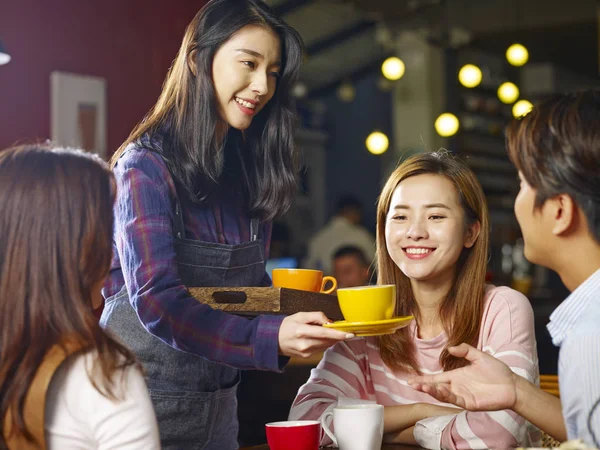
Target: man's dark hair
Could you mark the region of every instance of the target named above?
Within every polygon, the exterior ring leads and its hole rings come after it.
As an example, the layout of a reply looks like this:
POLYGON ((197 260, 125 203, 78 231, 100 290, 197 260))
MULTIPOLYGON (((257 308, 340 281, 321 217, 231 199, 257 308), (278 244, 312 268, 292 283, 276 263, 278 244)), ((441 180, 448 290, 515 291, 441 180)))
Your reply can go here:
POLYGON ((360 212, 362 211, 362 205, 360 201, 356 197, 348 195, 339 199, 336 204, 336 213, 338 214, 352 209, 356 210, 360 212))
POLYGON ((357 247, 353 246, 345 246, 338 249, 334 254, 334 260, 346 256, 355 256, 364 267, 369 267, 370 264, 367 259, 363 251, 357 247))
POLYGON ((507 147, 510 158, 530 186, 537 191, 535 207, 540 208, 546 200, 560 194, 569 194, 584 214, 594 238, 600 243, 600 91, 590 90, 576 93, 554 95, 537 104, 528 115, 518 120, 513 121, 507 130, 507 147))

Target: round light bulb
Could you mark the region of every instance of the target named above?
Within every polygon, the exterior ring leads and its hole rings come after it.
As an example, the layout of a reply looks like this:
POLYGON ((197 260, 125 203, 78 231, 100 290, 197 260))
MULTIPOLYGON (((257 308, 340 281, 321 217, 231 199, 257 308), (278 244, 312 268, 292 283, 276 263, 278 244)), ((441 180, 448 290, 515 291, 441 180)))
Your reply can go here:
POLYGON ((435 127, 436 131, 440 136, 445 137, 450 137, 457 133, 459 126, 459 120, 454 114, 450 113, 443 113, 436 119, 435 123, 435 127))
POLYGON ((388 92, 391 91, 394 86, 394 82, 382 76, 380 76, 377 81, 377 85, 380 90, 384 92, 388 92))
POLYGON ((532 110, 533 106, 533 104, 527 100, 522 99, 518 101, 513 105, 512 109, 512 113, 514 118, 519 118, 526 115, 532 110))
POLYGON ((11 56, 8 54, 0 51, 0 65, 3 65, 9 63, 11 59, 11 56))
POLYGON ((508 47, 506 54, 506 58, 511 65, 519 67, 527 63, 529 58, 529 54, 527 48, 521 44, 515 43, 508 47))
POLYGON ((349 82, 344 82, 338 87, 337 94, 338 98, 342 101, 348 103, 354 100, 356 94, 354 86, 349 82))
POLYGON ((399 80, 404 75, 405 71, 405 64, 400 58, 396 57, 389 57, 383 62, 381 70, 384 76, 388 79, 394 81, 399 80))
POLYGON ((308 92, 308 90, 305 84, 300 81, 296 83, 292 89, 292 94, 297 98, 301 98, 305 97, 308 92))
POLYGON ((514 83, 510 82, 503 82, 499 87, 497 93, 498 97, 503 103, 508 104, 514 103, 519 97, 519 89, 514 83))
POLYGON ((481 83, 482 79, 482 73, 481 69, 477 66, 472 64, 465 64, 460 70, 458 76, 460 83, 464 86, 468 88, 473 88, 477 86, 481 83))
POLYGON ((366 142, 366 146, 369 152, 375 155, 379 155, 383 153, 388 149, 389 145, 389 140, 387 136, 383 133, 378 131, 374 131, 367 137, 366 142))

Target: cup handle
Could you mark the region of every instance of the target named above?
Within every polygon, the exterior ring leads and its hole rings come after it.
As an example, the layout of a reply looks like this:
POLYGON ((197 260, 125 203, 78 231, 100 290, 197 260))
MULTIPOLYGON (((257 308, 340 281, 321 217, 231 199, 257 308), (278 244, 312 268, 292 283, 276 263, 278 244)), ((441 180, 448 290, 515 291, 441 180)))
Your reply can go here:
POLYGON ((330 276, 325 276, 322 281, 321 291, 320 292, 324 294, 330 294, 336 290, 337 286, 337 281, 334 277, 330 276), (332 282, 332 286, 329 290, 325 290, 325 286, 328 281, 332 282))
MULTIPOLYGON (((326 423, 328 418, 333 417, 333 412, 331 411, 327 411, 322 415, 321 420, 321 425, 322 431, 325 434, 332 440, 335 447, 338 447, 337 439, 336 439, 334 434, 329 428, 326 423)), ((323 435, 320 439, 322 440, 323 435)))

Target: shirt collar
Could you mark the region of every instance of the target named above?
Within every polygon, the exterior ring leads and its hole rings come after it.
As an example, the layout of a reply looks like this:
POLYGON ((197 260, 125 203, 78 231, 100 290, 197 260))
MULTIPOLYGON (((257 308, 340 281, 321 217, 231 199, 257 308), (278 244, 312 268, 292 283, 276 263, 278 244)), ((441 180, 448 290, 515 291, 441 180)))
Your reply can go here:
POLYGON ((570 294, 554 311, 550 316, 550 321, 547 326, 547 328, 552 338, 554 346, 560 346, 568 334, 570 330, 574 328, 584 312, 600 293, 600 269, 599 269, 587 279, 570 294))

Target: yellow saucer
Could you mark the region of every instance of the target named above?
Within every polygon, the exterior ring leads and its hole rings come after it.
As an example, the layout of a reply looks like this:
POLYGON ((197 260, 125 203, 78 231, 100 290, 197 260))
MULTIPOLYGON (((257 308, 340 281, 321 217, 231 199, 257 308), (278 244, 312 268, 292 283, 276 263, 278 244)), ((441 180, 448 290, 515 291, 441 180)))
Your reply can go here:
POLYGON ((413 316, 406 316, 404 317, 395 317, 390 319, 375 321, 356 322, 340 321, 323 324, 324 327, 335 329, 355 334, 357 336, 370 336, 391 334, 400 329, 407 326, 414 318, 413 316))

